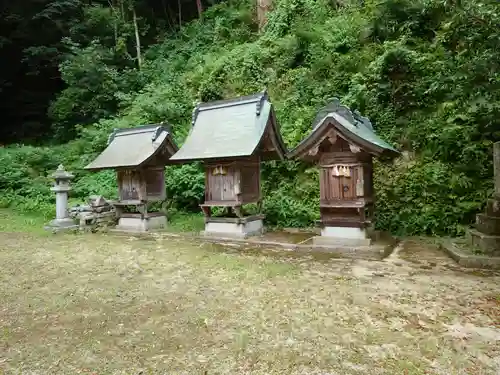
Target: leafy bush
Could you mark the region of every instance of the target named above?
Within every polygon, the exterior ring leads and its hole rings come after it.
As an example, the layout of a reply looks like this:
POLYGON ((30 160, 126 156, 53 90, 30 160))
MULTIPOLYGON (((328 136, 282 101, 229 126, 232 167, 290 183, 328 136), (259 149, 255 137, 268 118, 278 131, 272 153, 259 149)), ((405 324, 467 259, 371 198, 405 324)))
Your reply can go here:
MULTIPOLYGON (((407 154, 392 164, 376 163, 377 214, 379 227, 400 234, 460 234, 484 203, 492 188, 491 144, 500 139, 500 54, 500 10, 495 2, 466 0, 459 3, 436 0, 332 1, 276 0, 267 25, 260 34, 256 32, 252 1, 241 0, 214 5, 205 12, 203 20, 195 20, 146 51, 143 69, 139 72, 120 60, 120 51, 103 48, 114 39, 108 35, 92 35, 92 42, 75 44, 73 52, 60 67, 68 85, 53 104, 52 111, 57 126, 66 131, 69 126, 78 137, 67 144, 52 148, 10 147, 1 150, 0 184, 3 194, 2 204, 23 204, 26 209, 44 209, 53 202, 48 175, 61 162, 76 174, 73 193, 78 200, 97 192, 111 197, 116 191, 112 172, 93 174, 82 172, 82 167, 103 149, 111 129, 167 120, 171 124, 177 142, 182 143, 189 129, 194 102, 252 93, 267 87, 275 107, 287 147, 293 147, 308 133, 316 110, 334 96, 371 118, 378 133, 407 154)), ((270 162, 263 167, 264 208, 269 224, 285 226, 310 226, 318 216, 318 175, 315 169, 298 162, 270 162)), ((195 210, 203 195, 204 180, 199 164, 168 167, 167 190, 174 207, 179 210, 195 210)), ((100 21, 104 13, 97 12, 90 14, 100 21)))

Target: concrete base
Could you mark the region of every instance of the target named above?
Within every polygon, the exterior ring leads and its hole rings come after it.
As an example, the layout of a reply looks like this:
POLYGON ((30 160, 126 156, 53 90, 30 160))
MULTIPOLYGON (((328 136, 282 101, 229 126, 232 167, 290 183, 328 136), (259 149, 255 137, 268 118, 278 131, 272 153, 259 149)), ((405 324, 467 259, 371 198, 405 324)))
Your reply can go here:
POLYGON ((443 240, 440 245, 441 249, 447 254, 461 266, 468 268, 496 269, 496 270, 500 269, 500 257, 490 257, 482 255, 477 255, 466 253, 458 246, 452 241, 448 240, 443 240))
POLYGON ((50 231, 57 232, 62 231, 73 230, 77 230, 79 227, 78 223, 77 225, 74 220, 70 218, 67 218, 63 219, 58 219, 52 220, 49 224, 44 227, 45 230, 50 231))
POLYGON ((264 217, 262 214, 243 218, 207 218, 205 224, 205 230, 201 232, 202 236, 210 237, 231 238, 246 238, 250 236, 258 236, 264 233, 263 221, 264 217))
POLYGON ((364 228, 340 227, 324 226, 321 231, 321 236, 312 237, 313 245, 318 246, 369 246, 373 243, 369 235, 369 230, 364 228))
POLYGON ((167 224, 167 219, 165 215, 160 213, 155 214, 150 214, 150 216, 145 219, 142 219, 140 214, 126 214, 119 218, 118 223, 115 230, 119 231, 132 232, 145 232, 149 231, 162 229, 166 228, 167 224))

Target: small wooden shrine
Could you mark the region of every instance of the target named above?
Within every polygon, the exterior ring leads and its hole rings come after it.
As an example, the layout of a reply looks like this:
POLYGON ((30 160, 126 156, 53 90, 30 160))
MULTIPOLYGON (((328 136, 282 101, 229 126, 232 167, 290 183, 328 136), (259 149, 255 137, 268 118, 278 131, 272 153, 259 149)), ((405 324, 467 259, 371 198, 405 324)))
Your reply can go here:
POLYGON ((299 159, 315 163, 319 167, 320 179, 320 225, 322 229, 322 238, 317 239, 318 244, 324 243, 329 239, 337 240, 342 239, 347 243, 366 244, 370 243, 367 230, 372 224, 374 199, 372 158, 382 156, 394 157, 399 153, 390 145, 377 136, 370 121, 356 112, 352 112, 336 99, 319 111, 313 123, 313 130, 301 143, 287 155, 288 158, 299 159))
POLYGON ((199 104, 193 111, 192 128, 184 144, 170 160, 176 162, 202 161, 205 168, 205 201, 200 205, 205 215, 205 234, 212 234, 244 237, 249 235, 262 233, 263 225, 263 216, 260 212, 261 199, 260 166, 261 161, 283 159, 286 152, 280 133, 274 110, 266 92, 225 100, 199 104), (256 203, 259 211, 256 215, 245 215, 242 205, 256 203), (213 218, 212 207, 225 207, 225 215, 213 218))
POLYGON ((118 185, 118 201, 111 202, 117 210, 119 220, 117 230, 133 230, 144 231, 164 227, 166 223, 166 216, 159 212, 148 212, 148 203, 166 200, 165 175, 165 165, 170 164, 169 159, 178 149, 172 138, 169 126, 164 124, 154 124, 125 129, 117 129, 109 136, 107 148, 92 162, 84 169, 96 171, 110 169, 116 169, 118 185), (124 212, 126 207, 131 207, 133 212, 124 212))

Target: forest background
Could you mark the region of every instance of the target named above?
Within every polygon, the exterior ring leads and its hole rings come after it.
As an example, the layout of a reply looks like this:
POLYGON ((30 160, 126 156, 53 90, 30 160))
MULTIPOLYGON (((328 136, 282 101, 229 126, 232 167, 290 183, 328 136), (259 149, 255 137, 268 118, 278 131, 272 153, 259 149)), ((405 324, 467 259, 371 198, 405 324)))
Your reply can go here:
MULTIPOLYGON (((394 163, 376 163, 377 227, 399 234, 460 235, 492 193, 492 143, 500 140, 500 7, 497 0, 266 0, 271 5, 266 24, 260 28, 256 0, 203 1, 199 0, 154 1, 150 0, 27 0, 1 3, 0 107, 3 119, 0 134, 3 146, 0 150, 0 206, 51 217, 55 209, 50 174, 61 163, 75 174, 72 201, 84 201, 90 194, 102 194, 108 198, 117 196, 114 172, 88 173, 81 169, 103 149, 112 129, 168 121, 180 145, 188 132, 194 103, 254 93, 268 88, 287 147, 294 147, 309 131, 316 111, 334 97, 371 119, 378 133, 403 153, 394 163)), ((318 172, 303 163, 289 161, 265 163, 263 170, 264 209, 269 225, 298 227, 311 225, 318 216, 318 172)), ((204 190, 204 178, 199 163, 167 168, 167 191, 172 212, 196 213, 204 190)))

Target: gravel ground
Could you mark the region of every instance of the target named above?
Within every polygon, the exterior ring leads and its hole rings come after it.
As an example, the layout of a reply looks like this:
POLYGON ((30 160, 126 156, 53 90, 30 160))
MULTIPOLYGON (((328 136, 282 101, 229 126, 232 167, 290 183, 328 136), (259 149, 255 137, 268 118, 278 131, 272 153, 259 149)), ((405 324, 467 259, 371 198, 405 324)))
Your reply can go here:
POLYGON ((310 256, 290 257, 288 253, 262 254, 178 239, 157 238, 141 239, 98 234, 78 235, 48 235, 0 232, 0 327, 0 374, 156 374, 320 374, 324 375, 385 374, 439 374, 500 374, 500 273, 462 269, 424 240, 414 239, 403 242, 390 257, 383 261, 320 259, 310 256))

